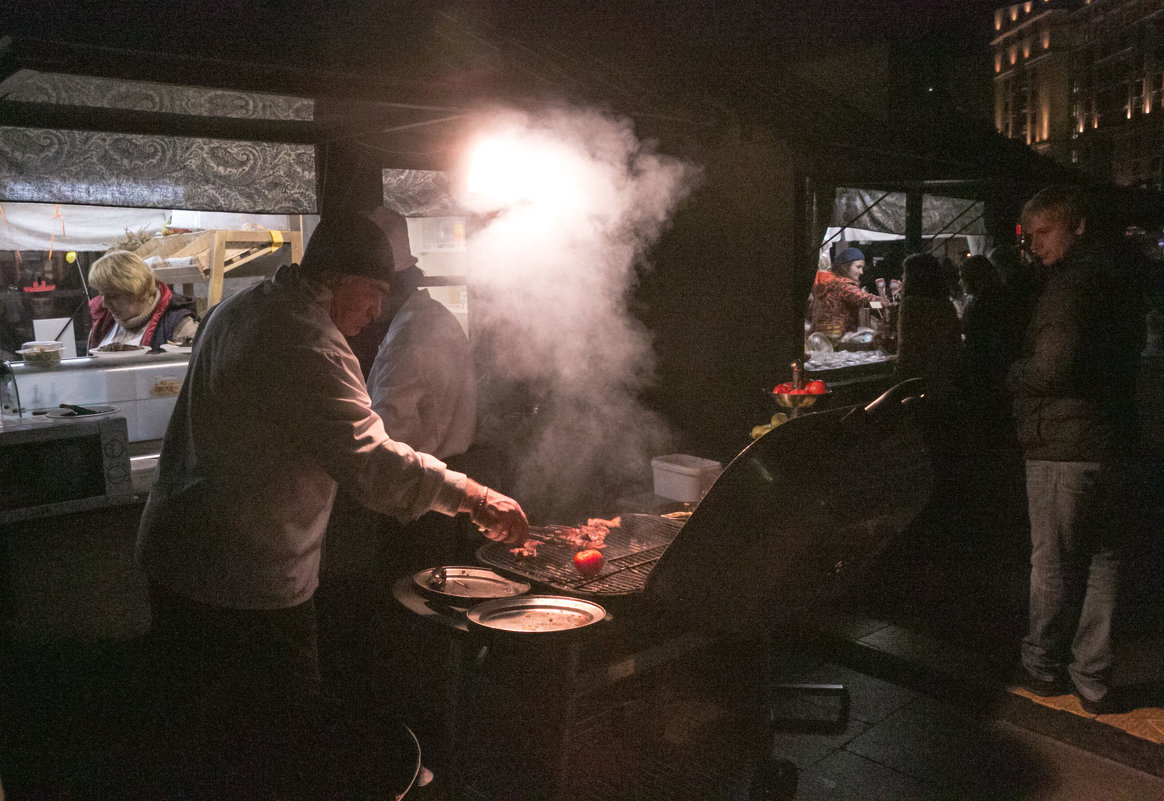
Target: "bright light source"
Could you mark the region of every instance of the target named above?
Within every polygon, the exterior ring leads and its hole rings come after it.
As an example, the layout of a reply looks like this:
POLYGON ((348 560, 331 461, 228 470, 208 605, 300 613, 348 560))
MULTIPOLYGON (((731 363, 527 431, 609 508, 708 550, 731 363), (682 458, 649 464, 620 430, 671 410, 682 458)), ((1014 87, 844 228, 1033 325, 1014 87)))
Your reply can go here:
POLYGON ((551 146, 517 139, 494 138, 481 141, 472 151, 467 182, 467 191, 507 205, 523 202, 539 202, 549 200, 556 194, 570 191, 564 184, 571 167, 568 157, 551 146))
POLYGON ((467 184, 467 188, 470 193, 490 196, 507 202, 513 199, 521 182, 522 161, 516 143, 495 139, 481 141, 475 148, 471 156, 467 184))

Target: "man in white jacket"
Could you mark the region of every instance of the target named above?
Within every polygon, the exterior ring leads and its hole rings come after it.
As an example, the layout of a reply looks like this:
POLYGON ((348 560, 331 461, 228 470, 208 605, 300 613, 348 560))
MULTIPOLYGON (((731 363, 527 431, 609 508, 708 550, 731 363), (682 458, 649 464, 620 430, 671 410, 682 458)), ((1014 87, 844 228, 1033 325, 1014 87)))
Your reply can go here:
POLYGON ((449 516, 465 511, 490 539, 521 542, 529 529, 518 503, 447 468, 442 461, 390 438, 370 404, 358 362, 345 340, 377 316, 392 273, 392 253, 382 231, 368 219, 357 216, 325 221, 315 230, 300 265, 283 266, 274 277, 234 295, 214 308, 203 321, 162 447, 158 476, 141 519, 136 556, 151 582, 152 636, 161 660, 158 669, 168 687, 170 725, 184 729, 219 760, 237 758, 248 768, 280 760, 232 752, 239 744, 211 746, 198 733, 244 729, 277 718, 319 688, 319 670, 313 597, 319 581, 320 552, 338 485, 374 510, 410 520, 432 509, 449 516))

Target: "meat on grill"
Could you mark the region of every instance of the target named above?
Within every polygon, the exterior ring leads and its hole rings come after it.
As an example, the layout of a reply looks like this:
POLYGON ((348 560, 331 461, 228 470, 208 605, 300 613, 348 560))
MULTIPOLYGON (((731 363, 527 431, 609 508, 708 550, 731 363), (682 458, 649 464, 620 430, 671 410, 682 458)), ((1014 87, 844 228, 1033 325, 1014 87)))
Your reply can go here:
POLYGON ((520 546, 509 549, 509 552, 517 556, 524 557, 537 557, 537 547, 543 542, 533 539, 528 539, 520 546))
POLYGON ((621 526, 621 517, 616 517, 612 519, 591 518, 584 524, 563 529, 559 533, 565 540, 578 547, 601 549, 605 547, 605 539, 610 530, 621 526))
MULTIPOLYGON (((605 547, 605 539, 610 530, 621 526, 621 516, 610 519, 590 518, 585 523, 574 526, 551 526, 554 539, 581 549, 586 548, 601 549, 605 547)), ((528 539, 520 546, 508 550, 511 554, 521 557, 538 557, 538 546, 545 544, 539 539, 528 539)))

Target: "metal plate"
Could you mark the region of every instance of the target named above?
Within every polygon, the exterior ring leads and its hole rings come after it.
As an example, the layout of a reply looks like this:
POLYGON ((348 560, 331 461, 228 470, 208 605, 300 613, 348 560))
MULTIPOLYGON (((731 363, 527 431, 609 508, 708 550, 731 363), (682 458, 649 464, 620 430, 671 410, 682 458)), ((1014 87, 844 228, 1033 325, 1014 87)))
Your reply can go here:
POLYGON ((523 597, 485 601, 470 608, 466 614, 470 623, 491 630, 519 634, 538 634, 574 631, 601 621, 606 617, 606 611, 601 605, 585 600, 562 596, 528 595, 523 597))
POLYGON ((530 584, 507 579, 489 569, 467 566, 444 566, 445 576, 444 586, 438 589, 432 583, 434 573, 443 568, 439 566, 419 571, 412 576, 414 586, 425 596, 447 601, 474 601, 519 596, 529 592, 530 584))

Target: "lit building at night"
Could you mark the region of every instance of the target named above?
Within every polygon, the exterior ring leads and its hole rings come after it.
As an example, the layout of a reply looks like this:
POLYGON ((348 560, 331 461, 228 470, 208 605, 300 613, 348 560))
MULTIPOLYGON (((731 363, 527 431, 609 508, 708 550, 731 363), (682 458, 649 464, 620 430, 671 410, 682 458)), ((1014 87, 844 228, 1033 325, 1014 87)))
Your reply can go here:
POLYGON ((994 86, 994 122, 997 130, 1064 164, 1072 164, 1095 178, 1118 185, 1160 189, 1162 184, 1161 156, 1164 151, 1164 119, 1160 107, 1164 99, 1164 0, 1029 0, 997 8, 993 14, 992 71, 994 86))

